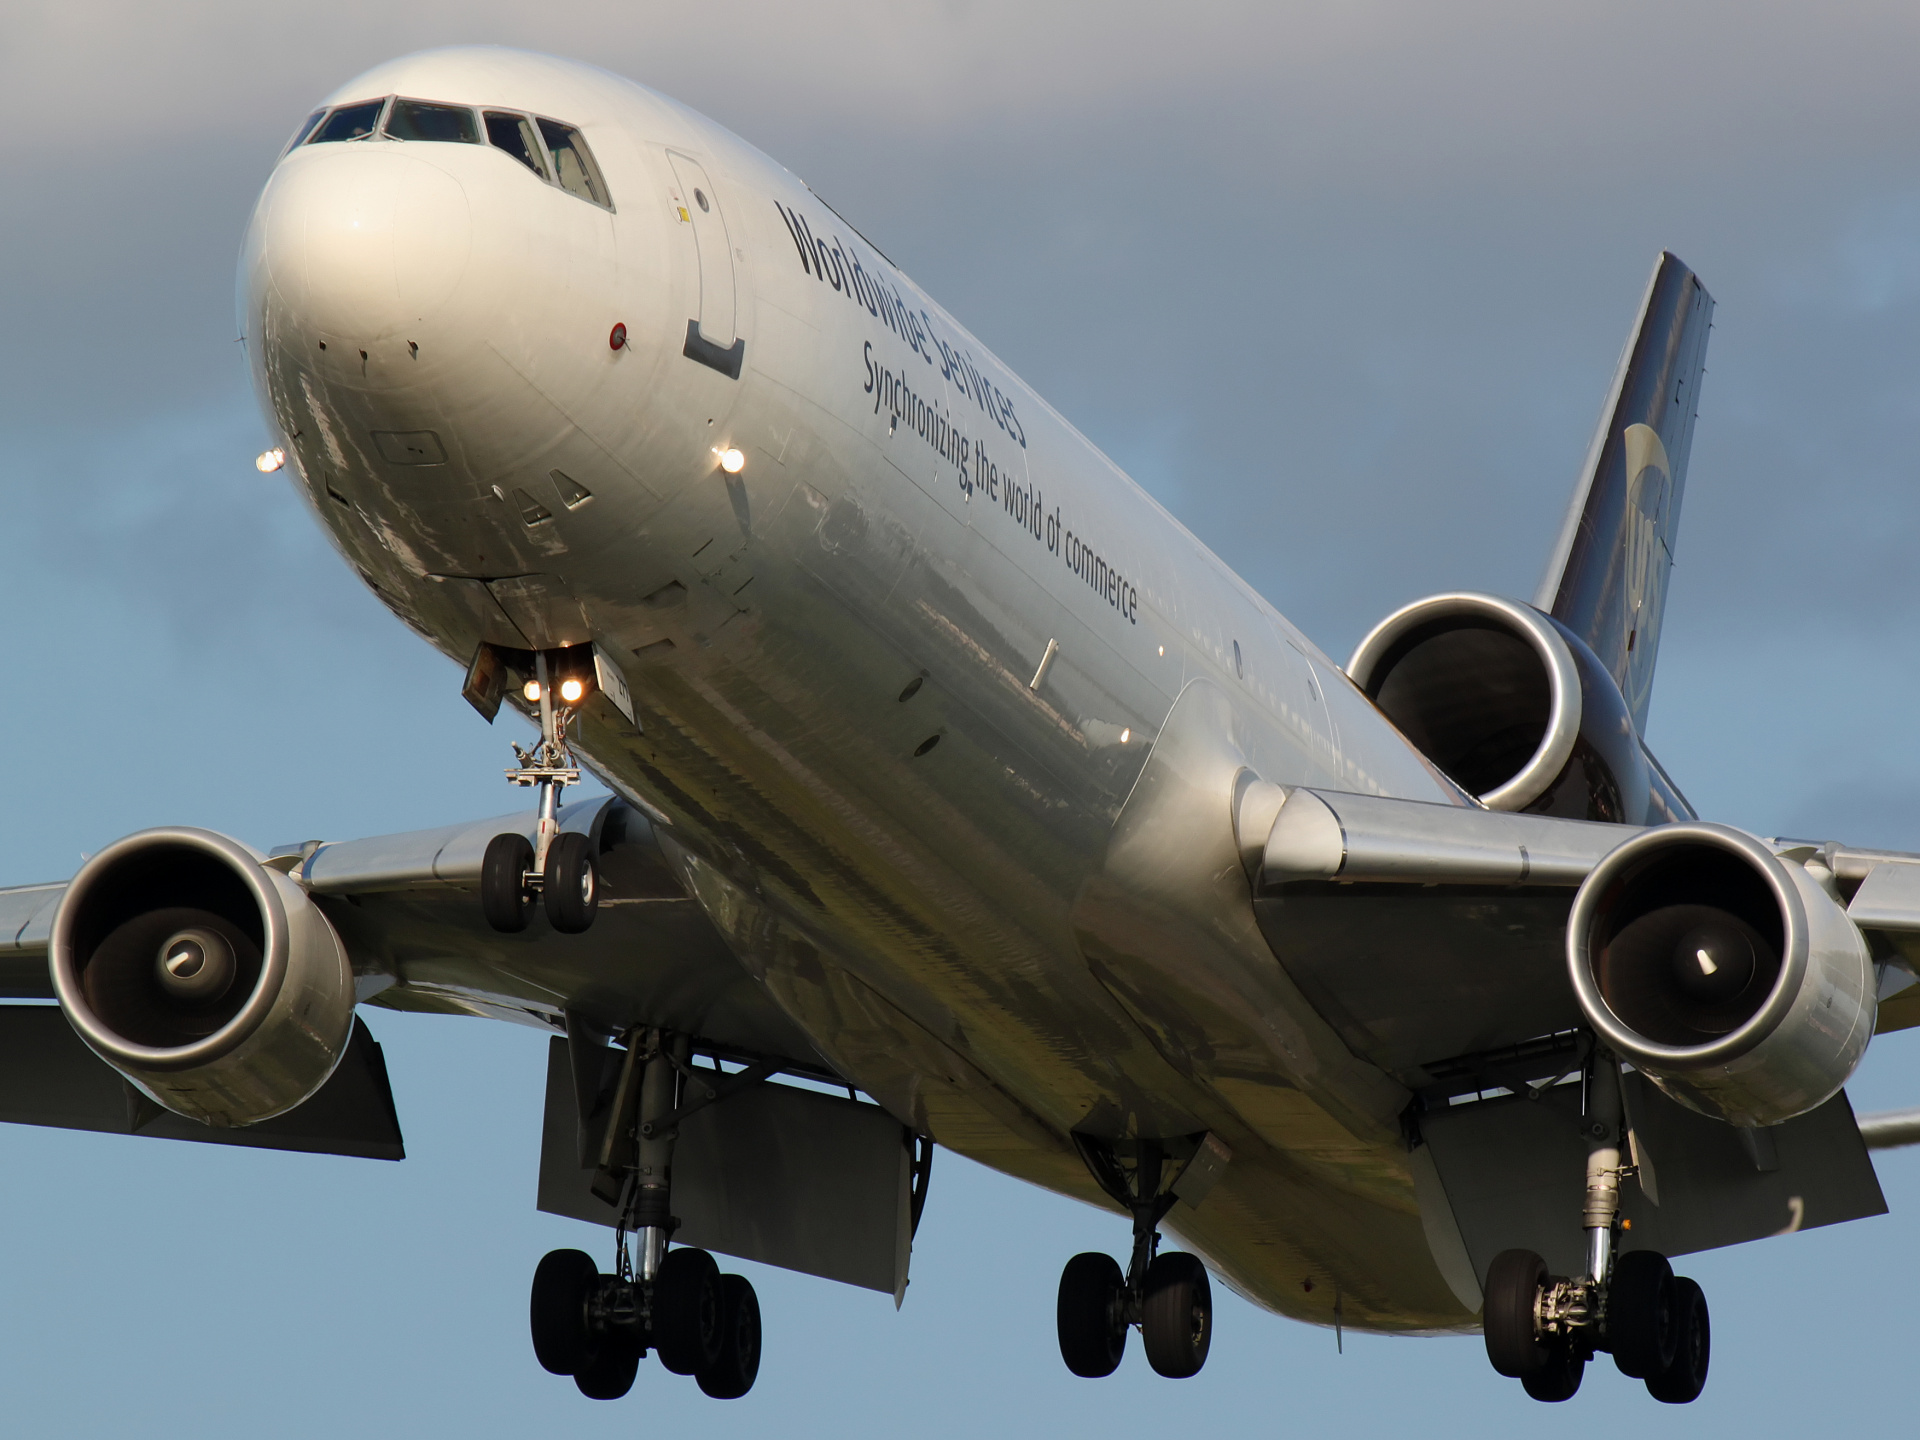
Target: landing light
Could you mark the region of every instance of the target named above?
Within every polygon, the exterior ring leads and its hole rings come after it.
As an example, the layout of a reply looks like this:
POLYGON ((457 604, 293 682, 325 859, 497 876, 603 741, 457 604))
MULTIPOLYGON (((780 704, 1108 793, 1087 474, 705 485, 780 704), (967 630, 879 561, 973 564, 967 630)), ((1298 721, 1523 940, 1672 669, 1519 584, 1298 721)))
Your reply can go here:
POLYGON ((570 704, 577 703, 585 693, 585 687, 580 680, 573 678, 568 678, 561 683, 559 691, 561 699, 566 703, 570 704))
POLYGON ((727 474, 740 474, 744 467, 745 459, 743 452, 737 448, 729 447, 718 452, 720 466, 727 474))
POLYGON ((528 680, 523 687, 523 696, 528 703, 538 703, 541 697, 541 686, 537 680, 528 680))
POLYGON ((262 473, 275 473, 284 466, 286 458, 284 450, 278 446, 262 452, 256 459, 256 468, 262 473))

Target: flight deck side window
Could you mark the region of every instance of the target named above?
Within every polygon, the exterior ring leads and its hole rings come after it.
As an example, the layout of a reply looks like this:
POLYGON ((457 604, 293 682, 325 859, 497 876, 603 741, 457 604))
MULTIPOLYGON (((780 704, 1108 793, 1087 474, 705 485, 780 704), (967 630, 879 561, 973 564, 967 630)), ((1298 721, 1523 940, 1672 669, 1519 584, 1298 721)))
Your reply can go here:
POLYGON ((385 100, 375 100, 336 107, 310 136, 307 143, 313 144, 360 139, 372 134, 376 128, 385 100))
POLYGON ((306 140, 327 112, 324 106, 310 115, 299 127, 282 152, 283 156, 306 140))
POLYGON ((579 131, 570 126, 541 118, 537 125, 552 156, 558 184, 570 193, 609 210, 614 208, 592 155, 579 131))
POLYGON ((396 99, 384 128, 387 135, 397 140, 461 143, 481 143, 473 111, 464 107, 416 100, 396 99))
POLYGON ((487 138, 490 144, 519 160, 543 180, 548 179, 539 143, 531 121, 524 116, 511 113, 487 111, 484 115, 487 138))

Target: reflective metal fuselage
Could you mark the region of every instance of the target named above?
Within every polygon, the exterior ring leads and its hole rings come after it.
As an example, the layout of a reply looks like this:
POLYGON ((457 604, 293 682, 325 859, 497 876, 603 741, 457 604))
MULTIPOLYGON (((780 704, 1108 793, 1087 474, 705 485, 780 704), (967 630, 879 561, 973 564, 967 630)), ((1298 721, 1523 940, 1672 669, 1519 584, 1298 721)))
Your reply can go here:
MULTIPOLYGON (((603 71, 508 51, 463 49, 398 60, 343 87, 334 100, 403 96, 529 112, 581 127, 605 175, 612 211, 567 192, 490 145, 369 139, 295 147, 269 179, 241 262, 241 306, 256 382, 314 512, 367 583, 429 642, 463 665, 481 642, 532 649, 593 641, 624 667, 641 732, 598 697, 580 721, 577 748, 609 786, 663 816, 696 893, 743 959, 834 1065, 898 1114, 979 1161, 1068 1194, 1098 1198, 1067 1134, 1219 1134, 1235 1155, 1213 1195, 1169 1220, 1236 1288, 1307 1319, 1410 1330, 1471 1323, 1428 1256, 1395 1115, 1408 1096, 1345 1052, 1271 959, 1217 986, 1202 945, 1191 965, 1196 1029, 1183 1038, 1110 955, 1134 943, 1114 921, 1170 831, 1148 830, 1121 871, 1114 840, 1170 714, 1208 709, 1246 766, 1266 781, 1464 803, 1310 643, 789 173, 708 120, 603 71)), ((1202 863, 1226 932, 1247 887, 1232 861, 1231 772, 1168 867, 1202 863)), ((1141 949, 1182 954, 1174 926, 1141 949)))

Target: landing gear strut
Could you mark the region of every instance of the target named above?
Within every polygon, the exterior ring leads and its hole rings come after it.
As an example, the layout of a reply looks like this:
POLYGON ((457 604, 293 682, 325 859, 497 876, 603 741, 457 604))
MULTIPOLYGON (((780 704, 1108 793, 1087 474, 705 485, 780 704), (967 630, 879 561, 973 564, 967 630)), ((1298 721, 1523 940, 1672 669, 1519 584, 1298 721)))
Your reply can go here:
POLYGON ((1588 1076, 1586 1124, 1589 1142, 1583 1222, 1588 1238, 1587 1274, 1577 1277, 1555 1277, 1538 1254, 1517 1248, 1499 1253, 1491 1264, 1484 1292, 1483 1330, 1489 1360, 1500 1374, 1519 1379, 1531 1397, 1548 1402, 1566 1401, 1577 1392, 1586 1363, 1599 1351, 1610 1352, 1620 1372, 1644 1382, 1654 1399, 1675 1404, 1692 1402, 1704 1388, 1710 1356, 1710 1323, 1704 1294, 1693 1280, 1675 1276, 1666 1257, 1647 1249, 1615 1254, 1619 1227, 1619 1183, 1632 1169, 1621 1163, 1622 1112, 1619 1063, 1608 1051, 1596 1049, 1588 1076))
POLYGON ((576 1249, 550 1252, 535 1270, 528 1315, 536 1359, 551 1373, 570 1376, 589 1399, 616 1399, 628 1393, 649 1350, 672 1373, 693 1376, 704 1393, 723 1400, 746 1395, 757 1377, 761 1352, 760 1310, 753 1287, 743 1276, 721 1273, 712 1255, 700 1248, 668 1248, 677 1221, 671 1212, 671 1164, 682 1079, 691 1077, 685 1038, 654 1030, 632 1033, 601 1146, 594 1190, 621 1206, 614 1272, 602 1275, 592 1257, 576 1249))
POLYGON ((560 832, 557 818, 561 791, 581 778, 567 745, 566 730, 585 688, 582 680, 561 681, 558 707, 545 652, 534 653, 535 679, 527 688, 527 698, 538 702, 541 739, 531 751, 513 746, 520 765, 505 772, 511 783, 537 790, 537 818, 533 842, 517 832, 498 835, 488 845, 482 864, 481 895, 483 914, 492 928, 505 934, 523 931, 530 921, 536 901, 543 901, 550 925, 561 933, 581 933, 590 927, 597 911, 599 879, 590 844, 586 836, 560 832))
POLYGON ((1178 1198, 1169 1186, 1168 1144, 1157 1140, 1105 1142, 1076 1135, 1081 1152, 1103 1190, 1129 1207, 1135 1224, 1132 1252, 1125 1275, 1112 1257, 1095 1251, 1074 1256, 1063 1270, 1057 1297, 1057 1330, 1062 1357, 1072 1374, 1093 1379, 1112 1374, 1123 1359, 1129 1328, 1139 1326, 1150 1366, 1163 1377, 1184 1378, 1197 1374, 1206 1361, 1212 1333, 1211 1290, 1206 1268, 1195 1255, 1183 1252, 1158 1253, 1158 1225, 1178 1198))

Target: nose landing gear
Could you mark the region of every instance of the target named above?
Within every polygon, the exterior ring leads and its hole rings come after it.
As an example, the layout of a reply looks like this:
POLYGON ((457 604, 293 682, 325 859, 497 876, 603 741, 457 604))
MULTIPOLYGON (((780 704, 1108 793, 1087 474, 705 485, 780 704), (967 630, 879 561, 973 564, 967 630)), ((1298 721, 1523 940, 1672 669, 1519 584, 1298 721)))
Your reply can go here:
POLYGON ((1483 1329, 1488 1358, 1499 1374, 1520 1379, 1529 1396, 1548 1403, 1568 1400, 1578 1391, 1585 1365, 1598 1351, 1610 1352, 1621 1373, 1643 1381, 1653 1398, 1671 1404, 1690 1403, 1704 1390, 1710 1355, 1710 1323, 1703 1291, 1692 1279, 1674 1276, 1667 1258, 1649 1249, 1614 1255, 1620 1179, 1630 1171, 1620 1163, 1621 1110, 1618 1061, 1603 1050, 1596 1052, 1588 1083, 1588 1179, 1583 1220, 1589 1239, 1588 1274, 1578 1277, 1554 1277, 1538 1254, 1518 1248, 1501 1252, 1491 1263, 1484 1292, 1483 1329))
POLYGON ((599 882, 591 847, 585 835, 560 832, 557 818, 561 791, 581 778, 567 745, 566 728, 586 690, 584 680, 572 678, 559 682, 561 705, 556 706, 546 653, 534 653, 535 678, 527 687, 527 698, 538 703, 541 739, 531 751, 513 746, 520 765, 505 772, 510 782, 537 791, 537 818, 534 841, 515 833, 497 835, 489 844, 482 863, 481 898, 483 915, 494 930, 514 934, 528 927, 536 902, 542 902, 554 931, 579 934, 590 928, 598 908, 599 882))
POLYGON ((1158 1225, 1179 1197, 1162 1183, 1168 1172, 1168 1144, 1160 1141, 1107 1142, 1075 1135, 1084 1159, 1104 1190, 1132 1210, 1135 1240, 1126 1274, 1109 1254, 1091 1252, 1073 1256, 1063 1271, 1057 1296, 1057 1332, 1062 1357, 1071 1373, 1089 1379, 1113 1374, 1123 1359, 1129 1328, 1139 1326, 1150 1366, 1161 1376, 1183 1379, 1199 1373, 1208 1355, 1212 1330, 1211 1289, 1206 1269, 1196 1256, 1183 1252, 1158 1253, 1158 1225))

